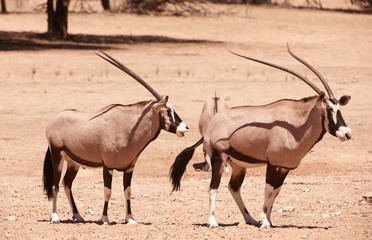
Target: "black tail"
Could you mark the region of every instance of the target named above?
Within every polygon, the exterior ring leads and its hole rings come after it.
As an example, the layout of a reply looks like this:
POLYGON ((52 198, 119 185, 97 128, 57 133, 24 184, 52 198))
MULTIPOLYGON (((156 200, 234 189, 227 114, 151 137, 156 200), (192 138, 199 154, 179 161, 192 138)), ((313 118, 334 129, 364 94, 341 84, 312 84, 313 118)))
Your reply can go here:
POLYGON ((48 147, 46 154, 44 162, 43 175, 43 177, 44 191, 50 201, 53 195, 54 174, 52 161, 50 149, 48 147))
POLYGON ((199 141, 190 147, 189 147, 185 149, 176 157, 175 161, 171 167, 170 172, 170 176, 173 187, 172 191, 176 191, 180 189, 180 182, 183 175, 186 169, 187 164, 188 164, 192 157, 196 148, 201 144, 203 143, 203 136, 199 141))

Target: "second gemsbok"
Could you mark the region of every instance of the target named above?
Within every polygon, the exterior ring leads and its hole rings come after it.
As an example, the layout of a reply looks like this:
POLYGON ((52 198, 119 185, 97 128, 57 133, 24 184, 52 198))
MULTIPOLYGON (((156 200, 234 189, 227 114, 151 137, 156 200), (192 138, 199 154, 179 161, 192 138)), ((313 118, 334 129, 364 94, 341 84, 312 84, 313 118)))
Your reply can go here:
POLYGON ((247 224, 251 224, 265 228, 269 228, 273 226, 270 218, 274 202, 289 171, 297 168, 303 158, 323 136, 327 132, 343 141, 351 139, 351 130, 346 124, 341 114, 340 106, 346 105, 351 97, 344 94, 338 101, 334 96, 328 84, 322 75, 312 66, 291 52, 288 46, 288 51, 292 56, 310 69, 321 81, 326 90, 328 96, 305 77, 289 69, 270 63, 233 53, 241 57, 285 71, 299 78, 311 87, 318 94, 298 100, 283 99, 263 106, 246 106, 234 107, 218 113, 212 118, 204 135, 196 144, 184 150, 177 156, 170 173, 174 191, 180 189, 180 181, 188 163, 192 157, 195 148, 203 143, 204 151, 211 157, 212 171, 209 198, 210 204, 209 227, 218 227, 214 214, 216 196, 225 164, 222 155, 227 153, 231 158, 232 173, 228 187, 247 224), (266 182, 263 208, 258 221, 251 217, 241 198, 240 189, 245 177, 246 168, 266 165, 266 182))

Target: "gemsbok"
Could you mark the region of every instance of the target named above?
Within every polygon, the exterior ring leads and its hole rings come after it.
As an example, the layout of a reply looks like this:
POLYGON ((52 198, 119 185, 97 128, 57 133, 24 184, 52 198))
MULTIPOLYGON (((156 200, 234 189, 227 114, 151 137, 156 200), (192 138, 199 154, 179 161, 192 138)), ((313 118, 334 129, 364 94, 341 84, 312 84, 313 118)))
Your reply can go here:
MULTIPOLYGON (((202 136, 205 134, 207 128, 210 121, 214 115, 218 112, 228 108, 227 102, 222 98, 218 97, 216 93, 214 98, 207 99, 204 103, 203 107, 202 112, 199 118, 199 131, 202 136)), ((211 165, 210 156, 207 155, 205 151, 203 151, 204 156, 205 160, 204 166, 202 168, 203 171, 211 171, 211 165)), ((229 171, 227 166, 226 164, 225 172, 229 171)))
POLYGON ((103 167, 104 195, 104 205, 101 220, 104 224, 110 224, 107 212, 111 193, 112 175, 114 170, 123 171, 124 194, 126 202, 126 215, 125 222, 132 224, 136 223, 132 215, 131 206, 131 181, 134 168, 139 156, 149 143, 157 138, 162 129, 182 137, 189 129, 176 113, 168 101, 168 97, 162 97, 140 77, 124 65, 107 54, 101 51, 105 56, 96 54, 125 72, 145 87, 157 99, 144 101, 128 105, 115 104, 107 106, 96 112, 91 113, 74 110, 66 110, 58 114, 48 125, 46 131, 48 146, 44 162, 43 175, 44 190, 49 200, 53 198, 53 211, 51 217, 51 223, 57 223, 61 222, 57 213, 57 197, 64 159, 67 163, 67 168, 63 180, 64 189, 73 213, 73 219, 80 222, 84 221, 77 209, 71 189, 73 181, 81 165, 91 167, 103 167))
POLYGON ((299 78, 311 87, 318 94, 298 100, 283 99, 263 106, 246 106, 234 107, 218 113, 212 118, 204 135, 197 143, 181 152, 177 157, 170 170, 170 175, 174 191, 180 189, 180 181, 188 163, 191 159, 195 149, 202 143, 205 151, 211 156, 212 170, 209 197, 210 208, 209 227, 218 227, 214 214, 216 196, 223 171, 224 161, 221 155, 226 154, 231 157, 232 173, 228 187, 247 224, 268 228, 273 226, 270 218, 274 202, 289 171, 297 168, 302 159, 323 136, 327 132, 343 141, 351 139, 351 130, 346 124, 341 114, 340 106, 346 105, 351 97, 344 95, 337 101, 328 84, 322 75, 312 66, 291 52, 288 45, 289 54, 310 69, 321 81, 327 92, 328 96, 305 77, 289 69, 270 63, 230 52, 238 56, 285 71, 299 78), (266 165, 266 182, 263 208, 258 223, 248 212, 243 202, 240 191, 246 173, 246 169, 250 167, 266 165))

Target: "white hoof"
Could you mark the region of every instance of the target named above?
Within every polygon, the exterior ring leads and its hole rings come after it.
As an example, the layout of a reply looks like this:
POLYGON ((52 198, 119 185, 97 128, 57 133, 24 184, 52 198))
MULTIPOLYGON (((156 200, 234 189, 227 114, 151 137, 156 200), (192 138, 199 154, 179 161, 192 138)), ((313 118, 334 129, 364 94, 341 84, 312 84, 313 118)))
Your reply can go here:
POLYGON ((110 225, 111 224, 108 218, 108 216, 102 215, 101 219, 99 220, 105 225, 110 225))
POLYGON ((264 220, 262 223, 262 226, 261 224, 260 229, 271 229, 272 227, 272 226, 268 220, 264 220))
POLYGON ((213 217, 209 219, 209 224, 208 222, 209 228, 215 228, 219 227, 219 226, 214 217, 213 217))
POLYGON ((60 222, 60 220, 57 213, 53 213, 51 216, 50 221, 52 224, 59 224, 60 222))
POLYGON ((129 219, 125 221, 128 225, 134 225, 138 223, 132 218, 129 219))

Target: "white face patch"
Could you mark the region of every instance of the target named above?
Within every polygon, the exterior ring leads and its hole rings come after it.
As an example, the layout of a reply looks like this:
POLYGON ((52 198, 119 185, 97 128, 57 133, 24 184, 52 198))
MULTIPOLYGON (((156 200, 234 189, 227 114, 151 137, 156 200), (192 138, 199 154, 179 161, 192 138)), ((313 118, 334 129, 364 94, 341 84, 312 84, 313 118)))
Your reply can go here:
POLYGON ((184 122, 181 122, 178 126, 176 131, 176 135, 179 137, 183 137, 184 136, 184 132, 186 132, 190 131, 189 129, 184 122))
POLYGON ((337 131, 336 130, 336 135, 340 141, 344 141, 350 139, 351 137, 351 129, 348 127, 342 126, 341 125, 337 131))

